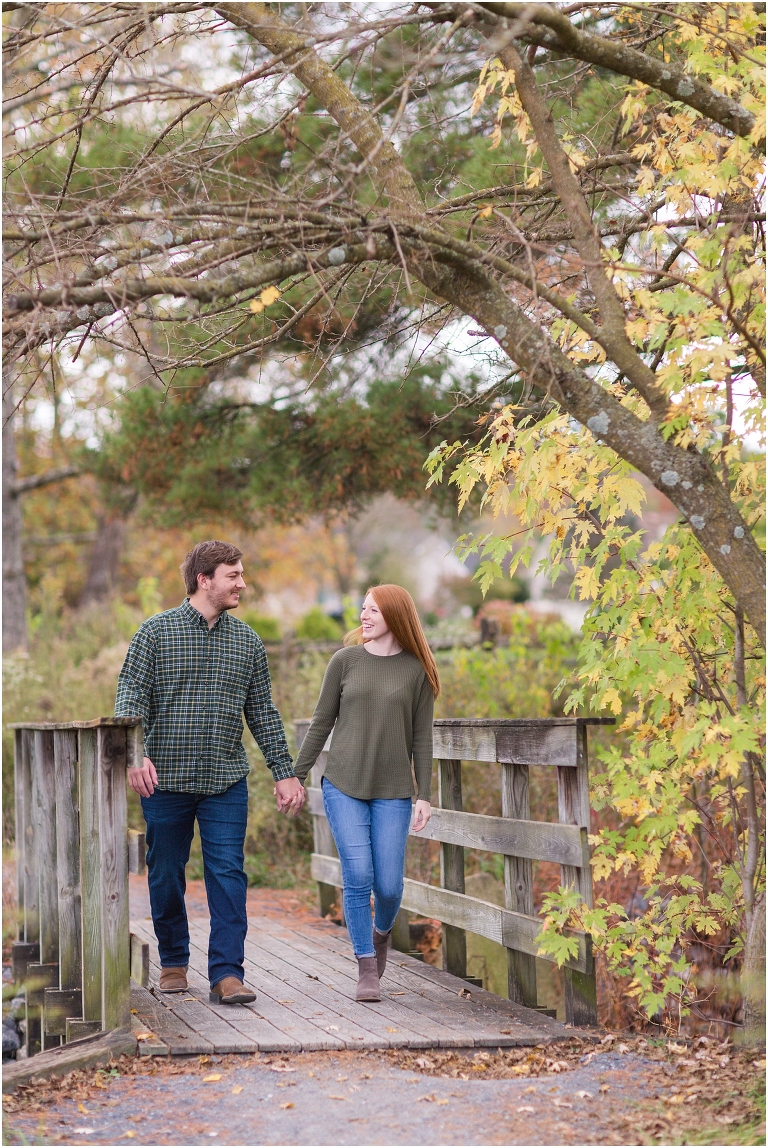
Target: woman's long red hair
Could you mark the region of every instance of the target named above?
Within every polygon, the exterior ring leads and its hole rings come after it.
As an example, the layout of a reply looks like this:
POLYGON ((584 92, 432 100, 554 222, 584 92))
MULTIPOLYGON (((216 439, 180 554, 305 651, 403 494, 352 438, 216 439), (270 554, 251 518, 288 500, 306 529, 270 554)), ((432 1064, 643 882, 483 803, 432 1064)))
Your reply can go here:
MULTIPOLYGON (((418 658, 422 665, 435 697, 439 694, 441 687, 436 663, 423 631, 414 601, 408 591, 395 584, 384 584, 367 589, 366 595, 371 594, 396 642, 406 651, 418 658)), ((361 626, 347 633, 344 639, 344 646, 363 644, 363 632, 361 626)))

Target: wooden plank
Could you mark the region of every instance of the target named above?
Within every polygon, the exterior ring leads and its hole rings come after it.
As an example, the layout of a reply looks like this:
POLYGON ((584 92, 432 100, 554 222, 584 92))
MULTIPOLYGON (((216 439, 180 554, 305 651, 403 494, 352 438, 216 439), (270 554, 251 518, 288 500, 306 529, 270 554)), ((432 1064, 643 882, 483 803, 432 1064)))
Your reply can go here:
MULTIPOLYGON (((212 1044, 216 1054, 249 1053, 260 1051, 257 1041, 239 1031, 228 1022, 227 1018, 208 1005, 206 998, 192 999, 192 994, 185 997, 180 994, 169 995, 163 1000, 175 1016, 182 1020, 197 1034, 212 1044)), ((227 1009, 233 1006, 222 1006, 227 1009)))
MULTIPOLYGON (((34 751, 32 759, 32 815, 35 822, 35 840, 39 885, 38 907, 39 911, 40 968, 55 968, 55 978, 47 982, 47 986, 59 984, 59 928, 57 882, 56 841, 55 778, 53 732, 40 730, 34 732, 34 751)), ((42 1051, 60 1046, 60 1035, 47 1034, 44 1011, 44 997, 41 991, 35 1015, 40 1017, 40 1047, 42 1051)))
POLYGON ((92 1037, 102 1032, 100 1022, 92 1021, 85 1021, 77 1017, 66 1018, 65 1025, 65 1044, 80 1041, 87 1037, 92 1037))
MULTIPOLYGON (((338 854, 329 823, 326 819, 322 797, 321 782, 327 763, 328 751, 323 749, 310 773, 311 787, 308 792, 312 794, 310 811, 313 816, 313 834, 314 852, 336 857, 338 854)), ((339 889, 319 881, 318 886, 318 907, 321 916, 327 916, 335 905, 339 906, 343 920, 343 900, 339 889)))
MULTIPOLYGON (((390 957, 383 983, 382 1001, 365 1005, 366 1027, 372 1026, 374 1016, 386 1023, 384 1030, 385 1038, 394 1047, 466 1047, 466 1036, 457 1026, 452 1028, 442 1023, 430 1012, 425 1013, 421 999, 417 1000, 412 984, 406 984, 403 999, 391 1000, 388 994, 402 988, 402 978, 397 977, 396 964, 399 954, 390 957), (397 1027, 400 1031, 393 1034, 392 1027, 397 1027)), ((357 979, 357 969, 350 948, 344 955, 331 946, 321 946, 309 932, 285 928, 270 920, 260 920, 259 925, 259 937, 267 935, 274 939, 269 943, 274 950, 274 940, 280 940, 285 948, 287 961, 303 972, 306 977, 319 976, 321 981, 352 999, 357 979)))
POLYGON ((26 1028, 26 1047, 28 1056, 33 1056, 43 1051, 58 1047, 61 1039, 55 1036, 46 1037, 44 1033, 43 1014, 44 992, 46 987, 55 987, 58 982, 58 963, 45 963, 33 964, 27 965, 27 974, 25 998, 26 1028))
MULTIPOLYGON (((584 839, 588 862, 581 867, 561 866, 561 880, 563 886, 576 888, 587 905, 591 907, 593 902, 591 870, 586 839, 590 824, 590 813, 588 773, 587 738, 586 728, 578 730, 578 757, 576 769, 558 768, 558 814, 560 822, 578 825, 584 839)), ((591 939, 586 937, 589 958, 589 968, 574 970, 564 966, 564 997, 567 1022, 580 1027, 597 1025, 597 1000, 596 977, 591 957, 591 939)))
POLYGON ((160 1040, 143 1018, 139 1018, 138 1015, 132 1015, 131 1022, 131 1029, 138 1042, 137 1052, 139 1056, 170 1056, 170 1050, 167 1044, 160 1040))
POLYGON ((82 986, 80 855, 80 833, 78 795, 77 733, 73 731, 54 731, 54 744, 56 820, 56 856, 58 897, 60 988, 64 990, 79 990, 82 986))
MULTIPOLYGON (((533 874, 531 861, 526 855, 505 856, 505 908, 534 917, 533 874)), ((530 813, 529 792, 529 767, 525 765, 502 764, 502 815, 524 824, 530 813)), ((536 959, 533 955, 509 948, 507 952, 508 968, 508 991, 509 999, 526 1006, 535 1008, 537 1004, 536 959)))
MULTIPOLYGON (((417 1021, 410 1023, 422 1025, 425 1017, 433 1022, 440 1021, 441 1033, 438 1044, 443 1047, 495 1047, 530 1046, 548 1038, 537 1013, 474 988, 468 991, 464 981, 400 954, 395 954, 388 964, 386 977, 395 989, 404 990, 406 995, 400 1000, 403 1007, 413 1011, 417 1021), (440 972, 437 984, 431 975, 440 972), (481 1001, 490 1001, 490 1007, 481 1001)), ((343 934, 321 933, 318 929, 317 944, 336 952, 341 963, 348 957, 348 941, 343 934)), ((267 922, 265 928, 274 929, 273 922, 267 922)))
POLYGON ((21 942, 25 940, 24 922, 25 894, 25 856, 26 826, 28 814, 25 792, 24 755, 24 732, 17 729, 14 733, 14 806, 16 862, 16 936, 21 942))
MULTIPOLYGON (((580 865, 586 861, 582 835, 575 826, 519 819, 493 817, 433 807, 431 818, 424 830, 410 834, 418 839, 427 839, 474 849, 561 864, 580 865)), ((324 820, 321 790, 310 787, 307 791, 309 811, 324 820)), ((337 855, 334 847, 332 851, 323 846, 319 848, 316 836, 315 852, 331 856, 337 855)))
POLYGON ((97 730, 99 849, 101 880, 102 1022, 106 1031, 130 1025, 130 946, 128 878, 126 763, 127 750, 125 730, 106 728, 97 730))
MULTIPOLYGON (((221 1016, 234 1031, 248 1038, 261 1052, 301 1052, 301 1042, 279 1030, 245 1006, 218 1006, 209 1004, 208 1008, 221 1016)), ((192 944, 188 972, 189 995, 196 996, 203 1002, 207 1002, 210 987, 204 971, 207 963, 204 951, 192 944)), ((142 930, 142 923, 134 921, 130 925, 138 939, 146 944, 151 956, 150 968, 160 976, 156 940, 142 930)))
POLYGON ((31 1060, 23 1060, 3 1066, 3 1092, 11 1092, 20 1085, 29 1083, 33 1077, 63 1077, 76 1070, 116 1061, 120 1055, 136 1055, 136 1039, 128 1032, 120 1030, 113 1033, 101 1035, 43 1053, 31 1060))
POLYGON ((143 876, 146 872, 146 839, 144 833, 133 829, 128 829, 128 872, 134 874, 143 876))
POLYGON ((40 964, 39 942, 31 942, 17 941, 12 943, 11 949, 12 971, 13 985, 20 987, 26 982, 28 964, 40 964))
MULTIPOLYGON (((550 960, 554 959, 538 952, 538 937, 541 927, 541 919, 528 917, 466 895, 453 892, 405 878, 402 906, 409 911, 450 923, 489 938, 500 944, 550 960)), ((339 860, 312 854, 311 871, 313 879, 335 883, 341 879, 339 860)), ((579 951, 576 957, 566 962, 567 966, 584 972, 591 968, 591 957, 587 956, 586 934, 574 931, 569 934, 579 939, 579 951)))
POLYGON ((141 717, 123 717, 108 716, 84 721, 60 722, 27 722, 9 723, 6 728, 26 730, 67 730, 72 729, 76 730, 106 728, 119 728, 126 729, 141 725, 141 717))
MULTIPOLYGON (((287 986, 250 961, 246 959, 246 979, 257 993, 257 1000, 252 1006, 239 1006, 248 1009, 294 1041, 305 1051, 342 1050, 346 1043, 332 1032, 326 1031, 326 1025, 336 1023, 331 1019, 323 1019, 323 1012, 313 1019, 311 1015, 319 1010, 299 999, 292 1006, 281 1004, 281 1000, 287 999, 287 986)), ((197 951, 197 959, 202 966, 206 963, 207 935, 204 928, 196 927, 196 922, 190 920, 190 934, 192 945, 197 951)), ((218 1008, 234 1011, 237 1006, 222 1005, 218 1008)), ((197 965, 194 971, 200 973, 197 965)))
POLYGON ((59 989, 52 987, 44 988, 43 1017, 44 1031, 46 1036, 65 1036, 67 1019, 77 1017, 81 1011, 82 1006, 80 989, 59 989))
POLYGON ((411 1030, 409 1014, 401 1009, 388 1007, 388 1002, 370 1002, 363 1011, 354 998, 357 977, 340 975, 317 959, 317 954, 306 955, 274 931, 261 925, 258 933, 259 943, 245 942, 251 958, 276 975, 282 970, 291 986, 297 988, 305 996, 331 1010, 364 1034, 364 1038, 352 1036, 352 1043, 346 1030, 344 1035, 349 1047, 379 1048, 396 1047, 429 1047, 431 1042, 423 1036, 411 1030))
POLYGON ((496 735, 497 760, 502 763, 528 765, 545 765, 565 767, 576 767, 578 754, 577 743, 578 731, 575 723, 567 726, 542 726, 532 722, 518 727, 499 730, 496 735))
MULTIPOLYGON (((439 759, 438 764, 438 806, 442 809, 462 811, 462 797, 461 760, 451 760, 439 759)), ((444 922, 442 932, 443 967, 454 975, 462 978, 466 976, 466 930, 457 927, 452 923, 444 922)), ((440 881, 443 888, 462 894, 465 890, 464 877, 464 848, 458 845, 442 843, 440 847, 440 881)))
POLYGON ((130 975, 132 980, 144 987, 149 987, 149 975, 150 951, 148 943, 135 933, 131 931, 130 938, 130 975))
POLYGON ((489 726, 445 725, 438 722, 433 725, 433 756, 445 760, 462 760, 496 762, 496 733, 494 728, 489 726))
POLYGON ((143 987, 133 983, 131 987, 130 1003, 140 1021, 146 1022, 147 1027, 167 1045, 172 1055, 212 1054, 214 1050, 213 1043, 198 1034, 143 987))
POLYGON ((101 901, 101 884, 99 834, 99 819, 96 729, 83 729, 78 736, 80 833, 80 875, 82 914, 82 986, 83 1020, 102 1022, 101 901))
POLYGON ((24 886, 24 940, 29 943, 39 942, 39 858, 36 837, 36 819, 33 812, 32 773, 34 753, 34 735, 31 731, 23 730, 21 760, 24 801, 24 848, 23 852, 24 868, 23 882, 24 886))
POLYGON ((144 749, 143 740, 143 728, 141 724, 126 728, 126 769, 133 768, 141 768, 143 764, 144 749))

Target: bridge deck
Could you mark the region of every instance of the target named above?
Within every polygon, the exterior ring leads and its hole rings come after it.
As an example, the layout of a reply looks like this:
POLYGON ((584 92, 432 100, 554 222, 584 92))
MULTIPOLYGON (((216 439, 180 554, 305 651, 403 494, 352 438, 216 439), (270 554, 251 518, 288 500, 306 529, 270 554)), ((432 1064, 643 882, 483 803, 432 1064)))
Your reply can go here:
MULTIPOLYGON (((327 921, 251 916, 245 952, 246 979, 259 995, 252 1006, 229 1006, 210 1003, 206 969, 208 921, 199 917, 189 919, 192 947, 187 994, 164 994, 132 984, 133 1025, 143 1055, 178 1055, 247 1052, 294 1052, 343 1049, 452 1048, 530 1046, 568 1038, 573 1032, 561 1023, 485 991, 401 953, 392 952, 382 984, 382 1002, 361 1004, 353 1000, 357 970, 346 931, 327 921)), ((131 930, 150 945, 150 985, 156 985, 159 974, 156 944, 149 921, 135 920, 131 930)))

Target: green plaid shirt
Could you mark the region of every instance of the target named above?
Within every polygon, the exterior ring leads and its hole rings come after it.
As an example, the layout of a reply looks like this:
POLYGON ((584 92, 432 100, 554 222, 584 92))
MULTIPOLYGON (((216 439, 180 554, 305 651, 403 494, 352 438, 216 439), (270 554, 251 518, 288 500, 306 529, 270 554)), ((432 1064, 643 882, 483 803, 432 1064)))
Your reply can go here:
POLYGON ((206 619, 185 599, 181 606, 147 619, 133 638, 118 680, 115 716, 141 716, 144 725, 145 753, 156 766, 159 790, 208 794, 222 792, 250 772, 242 739, 243 715, 276 781, 294 776, 282 721, 273 702, 266 653, 259 637, 248 625, 224 612, 210 631, 206 619))

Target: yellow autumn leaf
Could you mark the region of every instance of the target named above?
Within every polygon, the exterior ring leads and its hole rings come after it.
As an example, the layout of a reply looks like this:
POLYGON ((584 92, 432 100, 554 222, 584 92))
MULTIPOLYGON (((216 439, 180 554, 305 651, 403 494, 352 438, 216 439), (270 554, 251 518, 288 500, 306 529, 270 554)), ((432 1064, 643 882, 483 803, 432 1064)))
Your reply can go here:
POLYGON ((280 290, 274 286, 269 286, 262 290, 258 299, 252 299, 249 305, 250 311, 255 314, 259 314, 269 306, 277 301, 281 296, 280 290))
POLYGON ((203 1078, 204 1083, 212 1082, 216 1082, 222 1079, 222 1073, 211 1073, 203 1078))

